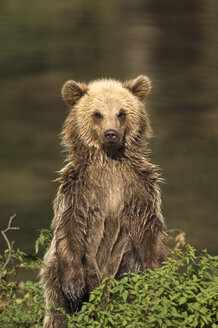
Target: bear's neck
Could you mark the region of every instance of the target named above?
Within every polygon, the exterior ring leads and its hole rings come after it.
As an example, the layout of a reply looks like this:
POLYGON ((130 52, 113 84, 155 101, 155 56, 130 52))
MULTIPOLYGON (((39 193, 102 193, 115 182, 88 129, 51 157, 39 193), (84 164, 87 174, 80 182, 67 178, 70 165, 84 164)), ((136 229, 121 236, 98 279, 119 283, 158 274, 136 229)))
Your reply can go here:
POLYGON ((146 165, 146 163, 149 163, 148 156, 149 152, 147 150, 135 147, 122 147, 118 148, 112 147, 107 147, 100 149, 93 147, 83 147, 85 148, 75 149, 70 154, 68 158, 68 162, 72 164, 78 168, 85 169, 85 167, 95 165, 104 165, 110 164, 114 162, 117 165, 124 162, 131 162, 134 166, 136 165, 137 167, 146 165))
POLYGON ((113 162, 122 162, 125 157, 126 159, 125 151, 124 147, 117 148, 113 147, 106 147, 101 149, 97 149, 93 147, 94 148, 89 149, 88 153, 87 154, 87 164, 91 164, 92 165, 96 163, 97 164, 101 163, 105 165, 105 164, 113 162))
POLYGON ((148 159, 147 153, 142 150, 133 148, 128 149, 126 148, 121 151, 123 152, 112 152, 108 153, 102 150, 99 150, 93 147, 82 151, 72 152, 68 158, 68 163, 60 172, 60 176, 57 180, 65 185, 69 178, 69 176, 75 180, 80 177, 84 177, 89 172, 95 172, 98 174, 103 171, 109 172, 113 175, 119 173, 126 172, 126 179, 133 174, 140 177, 144 176, 148 176, 152 175, 152 179, 156 181, 160 181, 156 166, 151 163, 148 159))

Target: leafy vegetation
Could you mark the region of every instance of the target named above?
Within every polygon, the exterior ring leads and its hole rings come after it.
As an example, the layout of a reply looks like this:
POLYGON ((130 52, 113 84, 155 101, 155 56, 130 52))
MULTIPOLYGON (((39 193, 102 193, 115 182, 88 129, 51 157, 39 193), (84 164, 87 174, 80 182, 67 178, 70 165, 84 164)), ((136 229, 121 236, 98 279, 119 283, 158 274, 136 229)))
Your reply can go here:
POLYGON ((217 258, 212 257, 205 251, 198 257, 196 257, 194 248, 187 244, 184 250, 176 250, 172 258, 169 258, 165 265, 159 270, 153 271, 149 269, 138 274, 126 274, 124 278, 119 282, 112 278, 108 278, 104 280, 101 286, 91 293, 89 304, 84 305, 80 314, 76 317, 69 318, 69 322, 74 323, 71 327, 128 327, 128 328, 141 327, 216 327, 217 295, 217 258))
MULTIPOLYGON (((205 249, 198 257, 194 248, 187 244, 183 249, 175 249, 162 268, 154 271, 148 269, 144 272, 125 274, 121 281, 117 281, 112 277, 106 278, 100 286, 91 293, 89 302, 84 304, 80 312, 74 316, 67 316, 68 328, 96 327, 114 327, 118 328, 125 327, 131 328, 140 327, 156 327, 169 328, 180 327, 215 328, 218 317, 217 311, 218 263, 218 257, 210 256, 205 249)), ((45 313, 44 302, 41 288, 38 282, 30 281, 17 281, 16 277, 17 271, 30 269, 36 272, 43 266, 42 259, 36 255, 28 255, 18 249, 13 249, 13 243, 9 242, 6 236, 7 231, 13 228, 10 221, 8 228, 2 232, 8 246, 4 254, 0 254, 0 328, 37 328, 42 327, 43 318, 45 313)), ((43 229, 35 244, 36 254, 39 250, 39 246, 48 249, 52 234, 47 230, 43 229)))

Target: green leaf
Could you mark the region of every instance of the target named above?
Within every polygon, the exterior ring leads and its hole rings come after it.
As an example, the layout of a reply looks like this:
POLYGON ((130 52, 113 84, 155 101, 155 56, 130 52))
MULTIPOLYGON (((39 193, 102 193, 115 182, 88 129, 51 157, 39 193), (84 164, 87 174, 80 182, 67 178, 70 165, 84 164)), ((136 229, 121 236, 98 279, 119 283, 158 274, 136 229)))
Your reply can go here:
POLYGON ((179 305, 185 304, 187 301, 188 300, 184 297, 181 297, 179 301, 179 305))
POLYGON ((128 296, 128 292, 126 289, 122 294, 123 300, 126 301, 128 296))

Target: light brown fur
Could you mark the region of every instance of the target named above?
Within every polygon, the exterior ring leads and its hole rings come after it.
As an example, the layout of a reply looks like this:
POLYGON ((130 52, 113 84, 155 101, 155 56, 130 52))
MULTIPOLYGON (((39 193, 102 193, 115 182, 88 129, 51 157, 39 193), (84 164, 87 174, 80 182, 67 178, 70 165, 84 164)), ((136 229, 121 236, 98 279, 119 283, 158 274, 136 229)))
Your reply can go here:
MULTIPOLYGON (((72 313, 80 309, 82 301, 88 299, 88 293, 101 283, 103 278, 113 275, 119 280, 124 272, 142 270, 148 267, 155 269, 160 266, 166 254, 164 221, 160 210, 160 192, 157 183, 159 179, 155 166, 148 161, 146 140, 151 132, 149 121, 142 100, 150 90, 150 81, 146 76, 141 76, 136 79, 122 83, 112 80, 100 80, 92 82, 88 85, 71 81, 66 82, 62 90, 62 96, 71 110, 65 122, 62 135, 64 145, 68 151, 68 164, 61 170, 60 185, 54 204, 54 218, 52 222, 52 228, 54 235, 50 249, 45 256, 46 268, 42 270, 42 279, 47 308, 52 300, 56 306, 64 307, 68 313, 72 313), (111 131, 116 133, 115 137, 106 135, 111 131)), ((59 315, 53 309, 53 315, 47 315, 44 322, 44 328, 54 328, 63 327, 64 317, 59 315)))

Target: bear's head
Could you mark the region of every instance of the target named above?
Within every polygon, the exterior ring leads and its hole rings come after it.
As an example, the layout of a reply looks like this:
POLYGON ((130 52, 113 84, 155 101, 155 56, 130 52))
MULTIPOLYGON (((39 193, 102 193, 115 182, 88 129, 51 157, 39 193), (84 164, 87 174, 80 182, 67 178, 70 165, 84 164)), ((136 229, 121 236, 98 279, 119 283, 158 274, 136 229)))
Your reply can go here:
POLYGON ((65 122, 63 133, 64 144, 72 151, 79 150, 82 146, 94 147, 95 149, 114 150, 127 147, 131 147, 131 144, 140 145, 142 140, 149 136, 151 131, 148 117, 144 108, 143 101, 144 97, 150 92, 151 87, 150 80, 145 76, 139 76, 138 78, 122 83, 109 79, 96 80, 88 84, 75 82, 71 80, 66 82, 62 89, 62 94, 63 98, 70 109, 69 114, 65 122))

